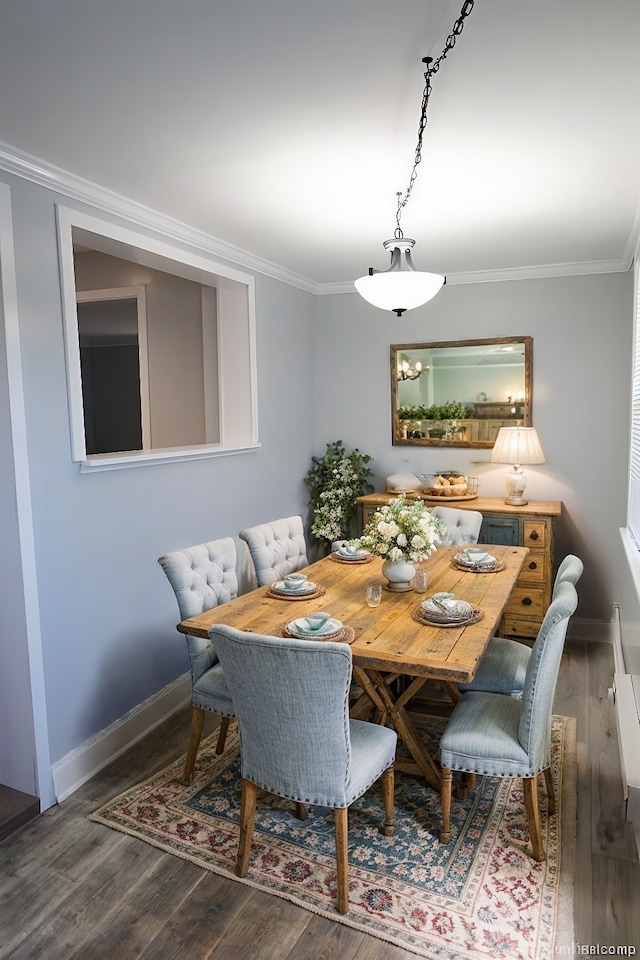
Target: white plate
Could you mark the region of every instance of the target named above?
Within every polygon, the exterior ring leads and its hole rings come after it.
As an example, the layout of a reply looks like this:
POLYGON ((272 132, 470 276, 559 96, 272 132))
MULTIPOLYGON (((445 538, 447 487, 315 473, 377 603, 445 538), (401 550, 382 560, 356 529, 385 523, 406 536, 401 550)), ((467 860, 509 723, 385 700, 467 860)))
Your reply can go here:
POLYGON ((344 553, 340 551, 336 551, 335 555, 344 560, 361 560, 369 555, 367 551, 358 551, 357 553, 353 554, 344 553))
POLYGON ((489 554, 484 554, 483 559, 474 559, 472 560, 462 551, 456 554, 454 558, 460 564, 471 567, 486 567, 494 565, 497 562, 495 557, 489 554))
POLYGON ((299 619, 294 620, 287 624, 287 628, 288 632, 297 638, 306 639, 312 639, 315 637, 327 637, 339 633, 343 626, 342 622, 331 617, 324 626, 318 630, 313 630, 307 629, 304 625, 304 618, 299 619))
POLYGON ((468 619, 473 615, 473 607, 467 602, 462 600, 448 599, 441 602, 446 609, 441 609, 434 604, 429 600, 423 601, 421 606, 426 616, 435 622, 463 622, 468 619))
POLYGON ((423 609, 424 620, 434 625, 463 625, 473 618, 473 612, 470 614, 463 617, 438 617, 423 609))
POLYGON ((310 581, 306 581, 303 586, 294 589, 286 587, 284 581, 279 581, 272 584, 272 589, 284 595, 303 595, 314 592, 317 588, 316 584, 310 581))

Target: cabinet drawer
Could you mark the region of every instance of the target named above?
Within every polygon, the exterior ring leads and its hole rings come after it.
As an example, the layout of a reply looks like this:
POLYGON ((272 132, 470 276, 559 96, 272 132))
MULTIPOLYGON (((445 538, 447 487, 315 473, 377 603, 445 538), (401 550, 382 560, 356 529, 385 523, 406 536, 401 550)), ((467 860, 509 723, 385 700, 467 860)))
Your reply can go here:
POLYGON ((522 568, 520 575, 518 579, 518 583, 525 583, 546 584, 550 581, 549 568, 549 559, 547 554, 542 552, 531 550, 522 568))
POLYGON ((548 548, 550 535, 547 522, 543 520, 523 520, 523 536, 522 545, 533 548, 542 550, 548 548))
POLYGON ((543 587, 522 585, 519 579, 516 585, 512 592, 508 603, 505 609, 505 615, 512 615, 529 618, 537 620, 539 624, 542 620, 545 612, 544 599, 544 591, 543 587))
POLYGON ((540 623, 536 620, 505 614, 502 621, 501 630, 501 635, 508 638, 513 637, 519 637, 536 638, 539 628, 540 623))
POLYGON ((479 542, 486 544, 496 544, 512 546, 516 546, 521 545, 520 538, 520 518, 484 516, 479 537, 479 542))

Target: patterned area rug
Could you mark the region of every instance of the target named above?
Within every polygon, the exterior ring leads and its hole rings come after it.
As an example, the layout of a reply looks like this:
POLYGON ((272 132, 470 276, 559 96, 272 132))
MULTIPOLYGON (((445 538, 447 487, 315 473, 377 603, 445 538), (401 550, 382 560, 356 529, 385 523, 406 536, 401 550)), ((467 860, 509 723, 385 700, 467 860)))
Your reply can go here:
MULTIPOLYGON (((248 878, 241 880, 234 875, 239 813, 239 749, 235 723, 230 730, 224 755, 215 756, 216 732, 201 745, 193 784, 186 788, 181 782, 183 759, 100 808, 89 819, 125 832, 212 871, 292 901, 307 909, 397 945, 428 960, 477 960, 489 958, 549 960, 573 942, 573 897, 576 801, 576 721, 554 716, 552 766, 558 803, 556 816, 547 817, 545 784, 540 783, 541 815, 547 860, 539 864, 526 854, 528 839, 521 782, 478 777, 477 789, 464 800, 452 802, 452 843, 439 844, 440 797, 418 777, 397 772, 395 798, 396 830, 390 839, 377 832, 384 818, 381 794, 375 787, 349 809, 349 913, 342 917, 334 908, 336 894, 333 811, 311 807, 307 821, 300 822, 292 814, 292 804, 265 794, 260 795, 248 878)), ((444 721, 419 717, 422 734, 435 751, 444 721)))

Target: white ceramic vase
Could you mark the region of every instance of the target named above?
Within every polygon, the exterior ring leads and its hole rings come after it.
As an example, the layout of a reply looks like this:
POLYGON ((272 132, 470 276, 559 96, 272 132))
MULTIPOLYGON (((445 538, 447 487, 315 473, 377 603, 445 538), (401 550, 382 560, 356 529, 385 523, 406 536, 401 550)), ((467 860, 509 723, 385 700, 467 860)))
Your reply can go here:
POLYGON ((383 562, 382 568, 382 572, 388 581, 388 590, 397 592, 412 590, 411 583, 415 574, 415 566, 403 558, 396 561, 392 561, 388 559, 383 562))

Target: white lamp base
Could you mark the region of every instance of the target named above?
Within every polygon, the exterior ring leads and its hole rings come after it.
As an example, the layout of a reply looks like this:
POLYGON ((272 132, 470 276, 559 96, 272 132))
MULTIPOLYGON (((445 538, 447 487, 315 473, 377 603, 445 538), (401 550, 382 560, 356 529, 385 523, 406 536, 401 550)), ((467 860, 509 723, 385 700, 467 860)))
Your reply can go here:
POLYGON ((506 493, 505 504, 520 506, 529 503, 523 496, 527 481, 522 469, 517 463, 511 472, 508 473, 506 479, 506 493))

